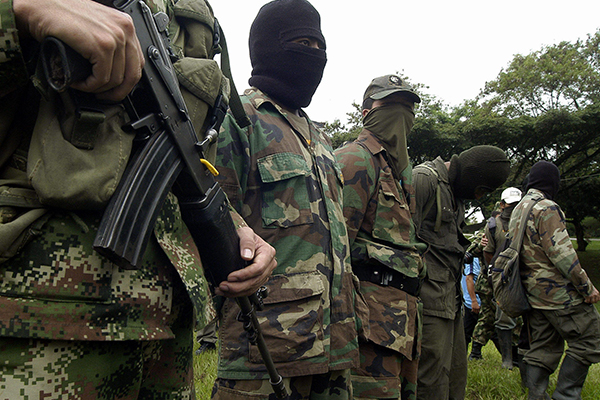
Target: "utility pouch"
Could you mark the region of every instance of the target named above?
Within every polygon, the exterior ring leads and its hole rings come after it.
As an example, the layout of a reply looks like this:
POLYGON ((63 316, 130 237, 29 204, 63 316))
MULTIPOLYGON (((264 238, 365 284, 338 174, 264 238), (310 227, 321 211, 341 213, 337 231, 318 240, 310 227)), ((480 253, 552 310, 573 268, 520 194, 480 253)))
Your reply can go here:
POLYGON ((132 147, 134 135, 124 132, 121 128, 125 123, 123 106, 113 104, 105 105, 69 90, 62 93, 50 92, 48 98, 41 100, 37 120, 33 131, 29 149, 27 165, 27 177, 38 195, 40 202, 47 206, 71 210, 100 210, 105 206, 114 192, 127 164, 132 147))

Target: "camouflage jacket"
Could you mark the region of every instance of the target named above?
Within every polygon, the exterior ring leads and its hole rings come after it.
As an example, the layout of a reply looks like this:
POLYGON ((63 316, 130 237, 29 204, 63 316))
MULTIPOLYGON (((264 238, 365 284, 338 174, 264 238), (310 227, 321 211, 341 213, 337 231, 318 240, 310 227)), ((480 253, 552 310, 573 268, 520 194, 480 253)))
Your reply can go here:
POLYGON ((487 244, 483 250, 494 255, 498 248, 502 246, 506 238, 508 231, 510 216, 514 207, 511 209, 504 209, 507 211, 503 211, 506 215, 501 214, 495 217, 495 228, 493 234, 490 229, 490 223, 486 224, 485 233, 488 240, 487 244))
MULTIPOLYGON (((268 283, 269 292, 264 311, 258 313, 265 338, 279 372, 283 377, 323 373, 329 370, 349 368, 358 362, 356 321, 354 315, 354 300, 357 282, 353 281, 348 250, 348 237, 342 210, 342 175, 335 161, 329 140, 316 127, 301 110, 300 118, 282 108, 258 89, 247 89, 241 99, 252 124, 243 130, 237 125, 232 115, 228 114, 222 126, 218 146, 217 160, 220 182, 234 206, 250 226, 277 250, 278 265, 268 283)), ((241 324, 236 319, 238 308, 234 301, 227 300, 223 306, 220 330, 220 355, 218 377, 234 379, 264 379, 268 377, 257 349, 249 344, 241 324)))
MULTIPOLYGON (((357 139, 335 151, 336 157, 341 166, 344 177, 344 210, 351 246, 351 263, 356 274, 357 269, 371 270, 375 268, 383 270, 388 268, 398 272, 407 278, 420 279, 424 274, 423 262, 419 252, 425 250, 426 246, 416 240, 415 229, 411 216, 407 193, 412 191, 412 177, 410 165, 405 170, 401 182, 394 177, 391 168, 387 163, 384 147, 370 131, 364 130, 357 139)), ((380 345, 399 352, 411 360, 418 352, 418 331, 419 321, 417 309, 420 303, 415 293, 411 294, 394 287, 361 281, 361 291, 369 307, 369 340, 380 345)))
MULTIPOLYGON (((19 106, 27 110, 27 115, 35 115, 36 109, 29 110, 23 96, 28 78, 12 13, 12 2, 2 0, 0 4, 0 35, 5 39, 0 44, 0 247, 14 239, 5 233, 14 225, 22 225, 23 235, 16 241, 19 245, 0 265, 0 336, 70 340, 149 340, 171 338, 173 334, 170 328, 174 307, 191 300, 195 307, 194 317, 201 327, 214 314, 210 294, 195 245, 181 219, 176 197, 169 195, 159 217, 150 243, 139 268, 135 270, 122 269, 93 251, 92 245, 102 211, 74 211, 44 207, 36 199, 36 194, 28 181, 26 171, 28 142, 19 144, 20 138, 31 136, 24 128, 27 124, 17 124, 19 106), (27 200, 27 204, 13 202, 16 197, 27 200)), ((170 27, 181 35, 173 38, 175 43, 182 43, 187 31, 174 22, 170 27)), ((154 10, 165 9, 166 2, 158 1, 163 7, 153 4, 154 10)))
POLYGON ((421 164, 413 169, 413 181, 416 197, 416 208, 413 219, 417 227, 417 236, 429 245, 424 257, 426 268, 426 274, 420 296, 423 302, 424 314, 453 320, 462 307, 462 292, 460 286, 464 253, 470 242, 464 237, 462 230, 465 215, 463 201, 454 197, 448 178, 448 170, 443 160, 439 157, 433 161, 421 164), (439 220, 439 229, 436 230, 436 225, 439 220))
POLYGON ((540 199, 533 207, 528 219, 520 255, 521 278, 527 291, 528 299, 533 308, 544 309, 561 309, 577 305, 583 302, 585 297, 591 294, 594 287, 580 263, 576 252, 573 247, 566 228, 564 215, 558 204, 547 198, 541 191, 531 188, 512 212, 509 227, 509 236, 518 229, 523 210, 535 199, 540 199))

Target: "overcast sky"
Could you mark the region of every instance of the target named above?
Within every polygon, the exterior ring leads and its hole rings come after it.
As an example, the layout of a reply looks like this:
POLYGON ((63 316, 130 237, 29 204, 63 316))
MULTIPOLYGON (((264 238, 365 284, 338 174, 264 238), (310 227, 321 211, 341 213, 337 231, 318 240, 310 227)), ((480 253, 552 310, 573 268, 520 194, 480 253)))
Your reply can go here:
MULTIPOLYGON (((600 0, 575 0, 567 1, 545 0, 511 0, 499 1, 477 0, 457 0, 453 1, 427 0, 406 1, 398 0, 311 0, 321 15, 323 32, 326 39, 328 60, 323 79, 307 111, 312 120, 333 122, 336 117, 346 124, 346 113, 352 111, 351 103, 361 103, 363 93, 372 78, 400 71, 413 82, 429 86, 428 92, 450 105, 459 105, 463 100, 474 98, 487 81, 494 80, 502 68, 507 67, 515 54, 527 54, 548 45, 585 38, 600 28, 600 0)), ((260 7, 268 1, 258 0, 209 0, 224 30, 227 39, 235 82, 240 93, 247 88, 251 70, 247 43, 250 26, 260 7)))

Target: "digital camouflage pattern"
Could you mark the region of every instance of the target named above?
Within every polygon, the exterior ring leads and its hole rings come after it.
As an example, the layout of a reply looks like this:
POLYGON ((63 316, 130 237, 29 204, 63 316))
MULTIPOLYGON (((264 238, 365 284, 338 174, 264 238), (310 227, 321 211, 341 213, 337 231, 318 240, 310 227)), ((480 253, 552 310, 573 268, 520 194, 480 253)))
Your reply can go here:
MULTIPOLYGON (((175 334, 174 339, 142 341, 81 341, 41 340, 14 338, 4 338, 0 342, 2 361, 0 368, 0 400, 31 399, 109 400, 117 398, 121 399, 194 400, 194 392, 191 326, 191 305, 184 296, 176 294, 169 324, 175 334), (182 303, 176 299, 187 300, 182 303)), ((175 290, 185 290, 181 285, 175 290)))
POLYGON ((526 222, 526 228, 520 255, 521 278, 527 292, 527 296, 532 308, 550 310, 562 309, 583 303, 584 299, 592 293, 594 287, 580 263, 567 232, 564 214, 558 204, 547 198, 541 191, 531 188, 515 208, 511 216, 509 227, 511 233, 518 230, 523 210, 535 199, 541 199, 533 208, 526 222))
MULTIPOLYGON (((22 118, 36 114, 35 103, 27 100, 26 80, 18 80, 18 76, 27 75, 20 51, 22 44, 15 33, 11 2, 2 0, 0 4, 0 35, 5 38, 0 44, 0 308, 0 394, 12 400, 34 398, 111 399, 115 397, 177 399, 193 398, 192 342, 195 321, 200 328, 215 315, 209 290, 195 245, 181 219, 177 199, 171 194, 167 197, 140 267, 135 270, 122 269, 97 254, 92 247, 101 212, 71 211, 42 207, 26 176, 28 138, 31 130, 22 118)), ((172 21, 170 28, 182 36, 173 37, 178 54, 201 58, 198 42, 188 46, 183 40, 192 31, 199 33, 208 26, 187 17, 185 28, 172 21)), ((158 0, 151 4, 155 10, 165 10, 173 16, 172 3, 158 0)), ((209 6, 202 1, 184 2, 198 15, 209 6)), ((212 45, 212 33, 207 41, 212 45)))
MULTIPOLYGON (((3 155, 0 160, 6 160, 0 175, 0 207, 3 217, 0 232, 5 233, 12 223, 19 223, 20 217, 38 209, 43 217, 23 242, 21 251, 0 265, 0 305, 3 311, 0 320, 0 335, 5 336, 73 340, 136 340, 162 339, 173 337, 166 323, 171 308, 173 279, 181 279, 186 285, 189 296, 196 307, 194 316, 200 326, 213 316, 210 294, 196 248, 180 217, 176 197, 169 195, 155 228, 155 237, 149 246, 142 266, 137 270, 122 270, 97 254, 91 247, 101 214, 94 212, 63 212, 55 209, 47 213, 40 204, 30 200, 26 203, 15 203, 16 194, 33 192, 23 171, 24 163, 19 162, 19 152, 11 156, 3 155)), ((0 138, 24 134, 3 126, 0 138)), ((7 236, 1 236, 0 244, 4 244, 7 236)), ((11 19, 2 15, 2 21, 11 19)), ((0 63, 0 72, 6 64, 0 63)))
MULTIPOLYGON (((425 246, 416 240, 409 200, 414 194, 410 164, 404 171, 400 181, 395 179, 391 168, 387 161, 386 151, 378 139, 369 130, 363 130, 356 140, 337 149, 335 153, 344 175, 344 212, 350 240, 352 265, 354 270, 360 269, 371 270, 376 267, 381 270, 392 269, 409 278, 422 279, 425 269, 419 252, 425 250, 425 246)), ((353 369, 353 387, 356 399, 369 398, 400 398, 403 388, 405 392, 404 400, 410 398, 410 387, 416 388, 416 362, 403 364, 403 359, 418 360, 420 350, 421 318, 418 313, 422 306, 416 292, 411 294, 391 286, 385 286, 361 280, 361 292, 368 306, 369 314, 367 341, 361 341, 359 349, 361 356, 359 368, 353 369)))
MULTIPOLYGON (((342 176, 333 156, 330 142, 303 113, 298 116, 282 108, 258 89, 247 89, 241 99, 252 124, 241 130, 230 113, 225 119, 219 137, 217 163, 220 174, 218 179, 234 207, 254 230, 277 250, 278 265, 267 285, 269 291, 264 310, 257 313, 265 339, 279 373, 284 377, 326 373, 331 370, 347 369, 357 364, 358 358, 357 330, 354 309, 356 285, 351 271, 348 248, 348 238, 342 211, 342 176)), ((239 309, 235 301, 226 300, 223 307, 219 334, 220 342, 219 379, 267 379, 268 375, 256 348, 249 345, 245 331, 236 319, 239 309)))

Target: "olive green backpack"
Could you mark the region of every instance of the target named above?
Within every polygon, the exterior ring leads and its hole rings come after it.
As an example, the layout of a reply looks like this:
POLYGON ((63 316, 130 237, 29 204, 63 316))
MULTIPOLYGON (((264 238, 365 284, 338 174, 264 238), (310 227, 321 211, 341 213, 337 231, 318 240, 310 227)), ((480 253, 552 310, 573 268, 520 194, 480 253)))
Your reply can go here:
MULTIPOLYGON (((20 123, 0 123, 0 141, 15 142, 10 138, 31 136, 31 141, 22 141, 20 146, 4 146, 0 153, 0 251, 0 264, 11 257, 34 236, 45 221, 43 217, 50 210, 102 210, 112 196, 127 165, 135 136, 121 129, 127 119, 123 104, 103 104, 91 96, 71 91, 57 93, 49 88, 42 73, 42 68, 38 67, 31 79, 36 90, 29 90, 28 94, 5 96, 0 99, 3 121, 20 121, 25 114, 32 123, 26 130, 20 123), (17 100, 21 107, 8 107, 17 100)), ((219 97, 229 107, 242 127, 249 124, 232 81, 224 36, 209 4, 203 0, 179 0, 169 4, 169 10, 153 8, 154 12, 165 11, 171 19, 169 30, 173 50, 178 59, 174 64, 190 116, 199 136, 205 133, 207 116, 219 97), (213 58, 221 52, 221 66, 213 58)), ((214 145, 205 156, 213 162, 217 151, 214 145)))

